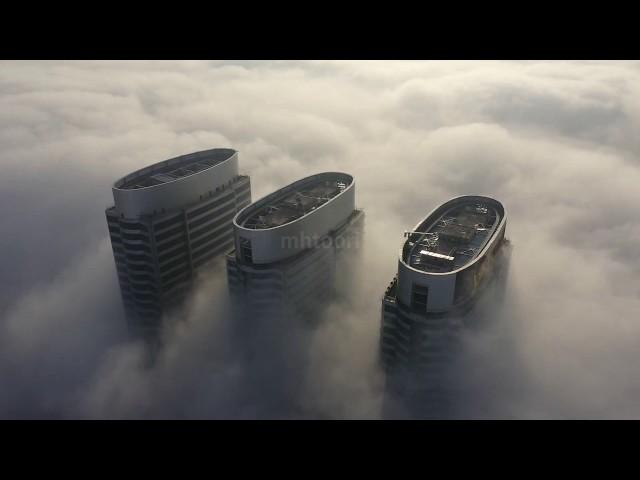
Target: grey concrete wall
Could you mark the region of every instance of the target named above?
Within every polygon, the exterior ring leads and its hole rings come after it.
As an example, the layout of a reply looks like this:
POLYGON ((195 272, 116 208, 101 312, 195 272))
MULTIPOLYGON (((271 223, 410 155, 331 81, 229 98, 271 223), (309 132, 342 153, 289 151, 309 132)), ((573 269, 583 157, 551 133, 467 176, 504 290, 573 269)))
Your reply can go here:
MULTIPOLYGON (((294 255, 309 247, 300 240, 306 237, 311 238, 315 236, 319 239, 346 221, 355 209, 355 180, 342 192, 323 205, 311 212, 291 222, 281 226, 268 229, 257 230, 243 227, 239 224, 248 214, 267 202, 280 196, 281 189, 254 203, 238 214, 234 220, 234 232, 236 239, 236 249, 239 250, 239 237, 250 239, 252 243, 253 264, 266 264, 279 261, 294 255), (295 238, 299 239, 296 241, 287 241, 295 238)), ((311 176, 301 180, 301 184, 311 176)), ((283 188, 287 188, 299 182, 295 183, 283 188)))
POLYGON ((155 211, 159 212, 163 209, 169 210, 175 208, 181 208, 191 203, 199 201, 201 196, 231 181, 238 173, 238 156, 237 151, 228 159, 207 169, 189 176, 177 179, 168 183, 149 187, 134 189, 121 189, 114 185, 112 189, 116 209, 118 214, 124 214, 124 218, 132 219, 145 214, 151 214, 155 211))

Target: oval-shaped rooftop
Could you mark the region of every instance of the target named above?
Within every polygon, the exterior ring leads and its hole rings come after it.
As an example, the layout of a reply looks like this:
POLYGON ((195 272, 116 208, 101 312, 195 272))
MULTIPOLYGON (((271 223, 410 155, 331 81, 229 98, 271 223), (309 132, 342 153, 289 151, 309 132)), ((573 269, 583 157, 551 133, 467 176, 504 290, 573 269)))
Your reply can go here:
POLYGON ((125 190, 133 190, 157 186, 173 182, 207 170, 231 158, 236 152, 236 150, 225 148, 216 148, 192 153, 165 160, 136 171, 126 176, 115 182, 114 189, 125 190))
POLYGON ((288 224, 309 214, 331 201, 350 187, 353 183, 353 177, 349 174, 337 172, 328 172, 310 176, 295 182, 269 195, 247 207, 239 213, 234 222, 238 226, 252 230, 260 230, 276 228, 288 224))
POLYGON ((461 269, 480 256, 494 236, 505 217, 505 211, 501 203, 489 197, 473 196, 464 196, 450 200, 434 210, 427 218, 417 225, 414 231, 404 234, 408 237, 404 244, 401 255, 404 263, 415 269, 430 273, 447 273, 461 269))

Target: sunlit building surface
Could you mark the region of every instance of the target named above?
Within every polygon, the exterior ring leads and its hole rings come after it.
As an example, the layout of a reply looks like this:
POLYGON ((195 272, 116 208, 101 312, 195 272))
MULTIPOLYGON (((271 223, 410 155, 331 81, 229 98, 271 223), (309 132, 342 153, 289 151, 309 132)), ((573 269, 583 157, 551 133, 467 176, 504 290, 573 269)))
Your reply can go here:
POLYGON ((219 148, 193 153, 163 161, 132 173, 116 181, 112 189, 115 205, 106 209, 106 216, 124 305, 130 332, 150 339, 159 335, 163 317, 181 305, 191 286, 197 272, 213 259, 233 248, 233 234, 232 221, 236 213, 251 202, 250 177, 238 174, 238 154, 235 150, 219 148))
POLYGON ((457 350, 460 330, 465 324, 465 316, 495 276, 502 263, 499 258, 505 242, 506 212, 501 202, 482 196, 461 196, 448 201, 435 209, 411 231, 405 233, 406 240, 400 250, 397 275, 386 290, 382 302, 380 345, 381 360, 386 374, 386 385, 383 418, 450 418, 453 392, 448 369, 457 350))
POLYGON ((332 296, 336 271, 339 267, 338 256, 341 250, 356 247, 357 236, 363 220, 363 212, 355 208, 355 183, 353 177, 347 173, 327 172, 301 179, 263 198, 241 211, 233 221, 235 249, 227 255, 227 266, 229 289, 235 304, 253 316, 304 317, 310 319, 318 312, 318 307, 332 296))

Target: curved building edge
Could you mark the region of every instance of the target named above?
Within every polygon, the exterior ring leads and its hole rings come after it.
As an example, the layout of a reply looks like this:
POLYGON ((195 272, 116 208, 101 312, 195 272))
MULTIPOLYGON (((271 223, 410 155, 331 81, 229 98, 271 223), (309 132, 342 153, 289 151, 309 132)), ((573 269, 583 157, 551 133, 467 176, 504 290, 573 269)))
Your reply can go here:
POLYGON ((394 288, 398 303, 406 307, 411 307, 417 290, 422 290, 427 297, 426 304, 426 313, 433 314, 444 314, 472 302, 475 297, 479 292, 488 275, 493 273, 489 264, 502 244, 506 232, 507 212, 501 202, 490 197, 478 195, 465 195, 452 198, 437 207, 414 227, 414 232, 436 221, 445 212, 455 206, 478 202, 489 203, 497 209, 500 215, 498 222, 491 235, 474 258, 459 268, 444 272, 435 272, 420 270, 409 265, 405 259, 405 246, 409 240, 404 241, 399 253, 397 281, 394 288))
POLYGON ((119 179, 113 184, 112 191, 117 213, 124 218, 134 218, 144 215, 151 215, 182 207, 200 201, 204 195, 230 183, 238 174, 238 151, 228 148, 215 148, 179 156, 159 162, 133 172, 119 179), (212 162, 210 166, 200 165, 198 171, 177 177, 167 177, 162 180, 154 181, 154 185, 130 187, 135 181, 143 182, 154 177, 162 177, 163 173, 172 170, 179 170, 199 162, 212 162))
POLYGON ((233 223, 236 251, 240 253, 240 258, 248 263, 259 265, 281 261, 296 255, 307 249, 315 242, 323 238, 348 220, 355 210, 355 180, 352 175, 342 172, 324 172, 305 177, 275 191, 244 208, 234 218, 233 223), (337 194, 316 208, 280 225, 267 228, 251 228, 244 226, 247 220, 271 203, 281 200, 289 195, 295 194, 297 190, 309 185, 316 185, 323 182, 345 184, 344 188, 337 194))

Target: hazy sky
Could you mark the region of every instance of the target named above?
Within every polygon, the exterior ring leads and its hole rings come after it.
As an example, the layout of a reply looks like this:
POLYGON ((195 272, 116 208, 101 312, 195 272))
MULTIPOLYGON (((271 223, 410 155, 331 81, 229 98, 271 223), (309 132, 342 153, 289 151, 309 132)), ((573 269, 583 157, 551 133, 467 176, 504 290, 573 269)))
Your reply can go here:
POLYGON ((0 203, 2 267, 0 277, 0 417, 73 418, 242 418, 308 415, 333 418, 377 418, 381 383, 375 360, 380 322, 380 298, 395 271, 402 234, 438 204, 457 194, 486 194, 501 200, 509 212, 507 235, 514 243, 506 300, 491 315, 503 320, 468 339, 468 416, 496 418, 640 418, 640 258, 640 135, 640 62, 88 62, 0 62, 0 203), (239 150, 241 170, 251 176, 254 200, 305 175, 327 170, 347 171, 356 177, 357 204, 367 213, 363 256, 352 267, 358 276, 349 298, 328 307, 327 321, 315 331, 286 332, 290 345, 306 345, 301 365, 255 364, 236 354, 229 339, 225 271, 218 265, 197 290, 186 322, 179 326, 158 364, 151 371, 139 368, 140 348, 128 342, 103 209, 112 203, 111 185, 120 175, 169 157, 215 147, 231 147, 239 150), (280 412, 267 387, 289 377, 302 378, 298 399, 303 414, 280 412))

